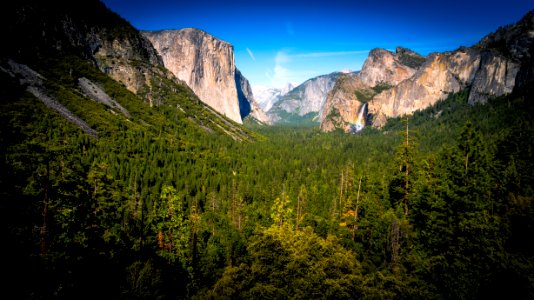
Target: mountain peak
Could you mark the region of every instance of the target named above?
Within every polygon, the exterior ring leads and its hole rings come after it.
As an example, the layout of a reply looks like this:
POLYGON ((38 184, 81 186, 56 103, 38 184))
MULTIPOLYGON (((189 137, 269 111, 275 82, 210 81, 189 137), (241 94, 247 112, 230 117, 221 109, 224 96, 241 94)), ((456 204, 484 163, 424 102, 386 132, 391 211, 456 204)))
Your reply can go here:
POLYGON ((363 83, 364 83, 370 86, 374 86, 380 83, 386 83, 390 85, 396 85, 407 78, 413 75, 418 65, 420 60, 424 61, 424 59, 413 51, 403 48, 398 47, 396 53, 380 48, 376 48, 370 51, 369 55, 365 62, 359 75, 363 83))
POLYGON ((475 45, 475 48, 488 49, 493 49, 500 52, 504 55, 517 60, 525 60, 534 57, 533 51, 534 29, 534 9, 525 15, 520 21, 515 24, 499 27, 496 31, 485 36, 480 42, 475 45))

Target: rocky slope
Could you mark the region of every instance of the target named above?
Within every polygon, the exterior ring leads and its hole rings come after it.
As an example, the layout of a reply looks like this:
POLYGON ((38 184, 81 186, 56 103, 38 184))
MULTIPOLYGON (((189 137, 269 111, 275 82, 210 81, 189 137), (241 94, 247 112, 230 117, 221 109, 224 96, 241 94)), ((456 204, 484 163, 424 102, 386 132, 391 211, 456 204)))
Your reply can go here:
POLYGON ((321 121, 321 131, 330 132, 337 128, 341 128, 347 132, 350 130, 350 125, 357 117, 357 115, 363 103, 359 100, 354 91, 364 89, 368 86, 362 82, 358 74, 350 73, 352 74, 343 74, 336 80, 335 85, 329 94, 319 117, 321 121))
POLYGON ((320 76, 308 80, 291 90, 280 98, 272 107, 268 113, 273 122, 288 122, 283 118, 288 116, 299 117, 305 116, 311 113, 316 114, 320 114, 324 106, 327 94, 331 91, 334 86, 336 80, 341 73, 337 72, 320 76))
POLYGON ((423 62, 422 57, 407 49, 398 48, 395 54, 385 50, 372 50, 359 75, 350 79, 352 83, 342 82, 335 85, 346 89, 341 91, 334 89, 328 97, 325 112, 321 116, 321 127, 324 132, 339 128, 348 129, 352 115, 340 113, 345 110, 354 108, 354 101, 369 102, 368 108, 373 117, 373 125, 379 127, 386 123, 387 118, 408 114, 427 107, 446 97, 450 94, 469 88, 469 103, 485 103, 489 98, 510 93, 516 88, 528 88, 534 81, 533 47, 534 33, 534 12, 530 12, 517 24, 502 28, 484 38, 476 45, 469 48, 463 47, 451 52, 429 54, 423 62), (388 86, 377 86, 385 82, 388 86), (328 116, 340 116, 336 118, 328 118, 328 116))
MULTIPOLYGON (((113 112, 114 118, 126 118, 131 122, 137 117, 115 97, 128 91, 129 96, 153 106, 169 105, 178 108, 188 127, 207 131, 227 134, 238 140, 248 139, 242 128, 232 123, 200 102, 191 89, 164 67, 162 59, 149 41, 141 33, 99 1, 95 0, 88 0, 81 3, 71 3, 55 0, 45 2, 34 0, 24 0, 11 3, 0 14, 0 25, 6 31, 5 39, 12 41, 0 48, 0 71, 10 77, 24 77, 13 70, 12 66, 17 65, 46 75, 42 85, 31 85, 29 90, 35 97, 92 136, 97 136, 97 132, 89 131, 84 124, 91 124, 76 115, 69 105, 74 105, 74 98, 81 96, 88 101, 92 100, 102 103, 113 112), (109 77, 122 84, 110 94, 101 84, 109 77), (65 97, 69 93, 73 93, 73 97, 65 97), (97 68, 99 76, 94 74, 97 68)), ((148 122, 137 120, 144 124, 148 122)))
MULTIPOLYGON (((192 28, 177 30, 167 30, 143 33, 152 43, 162 58, 165 66, 177 77, 187 83, 203 102, 209 105, 217 111, 238 123, 242 123, 242 119, 247 115, 240 114, 240 101, 238 90, 241 84, 240 79, 244 78, 236 69, 234 58, 233 46, 203 31, 192 28)), ((247 100, 252 94, 249 88, 247 100)), ((256 109, 254 114, 262 114, 256 109)))
POLYGON ((5 39, 12 42, 10 46, 0 48, 0 54, 4 57, 9 57, 17 61, 24 61, 30 64, 37 64, 60 55, 79 55, 89 60, 101 70, 133 92, 141 95, 152 105, 161 104, 163 100, 157 92, 153 91, 152 84, 173 77, 164 67, 161 59, 148 40, 144 37, 126 21, 106 8, 100 1, 90 0, 82 4, 68 3, 53 0, 45 4, 30 0, 11 4, 11 8, 4 10, 7 14, 2 14, 2 26, 6 33, 5 39))

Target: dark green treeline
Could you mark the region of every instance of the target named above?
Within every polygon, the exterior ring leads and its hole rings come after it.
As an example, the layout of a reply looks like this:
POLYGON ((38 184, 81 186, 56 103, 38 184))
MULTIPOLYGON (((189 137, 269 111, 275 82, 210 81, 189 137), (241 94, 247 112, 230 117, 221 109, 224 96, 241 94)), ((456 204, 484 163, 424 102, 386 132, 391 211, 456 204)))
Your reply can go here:
MULTIPOLYGON (((112 299, 239 298, 269 299, 276 298, 322 299, 387 298, 534 298, 534 242, 534 202, 532 97, 519 94, 492 100, 486 105, 467 106, 466 93, 457 94, 409 118, 392 119, 383 130, 366 128, 361 135, 324 134, 313 128, 253 128, 248 141, 238 142, 227 136, 206 132, 172 106, 149 108, 112 80, 86 70, 84 75, 104 86, 107 91, 134 115, 129 121, 103 106, 89 101, 71 88, 76 76, 63 78, 50 88, 58 99, 99 131, 98 139, 90 138, 21 89, 9 88, 2 91, 1 114, 0 206, 3 242, 2 269, 6 293, 22 298, 108 298, 112 299)), ((54 69, 38 71, 54 77, 54 69)))

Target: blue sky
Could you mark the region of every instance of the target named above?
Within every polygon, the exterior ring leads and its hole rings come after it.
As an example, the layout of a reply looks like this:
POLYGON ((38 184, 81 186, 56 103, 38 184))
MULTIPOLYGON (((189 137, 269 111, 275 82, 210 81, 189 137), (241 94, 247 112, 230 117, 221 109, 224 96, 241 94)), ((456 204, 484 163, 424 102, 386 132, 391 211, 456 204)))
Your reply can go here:
POLYGON ((461 46, 471 46, 487 34, 494 31, 500 26, 516 22, 530 10, 534 9, 534 0, 483 1, 457 0, 432 1, 348 0, 344 1, 334 0, 282 1, 276 0, 204 1, 196 0, 180 1, 102 0, 106 5, 141 30, 176 29, 190 27, 198 28, 234 45, 236 65, 249 80, 253 86, 258 85, 279 87, 289 82, 299 84, 312 77, 340 70, 359 70, 371 49, 379 47, 393 50, 397 46, 404 46, 425 55, 432 52, 453 50, 461 46))

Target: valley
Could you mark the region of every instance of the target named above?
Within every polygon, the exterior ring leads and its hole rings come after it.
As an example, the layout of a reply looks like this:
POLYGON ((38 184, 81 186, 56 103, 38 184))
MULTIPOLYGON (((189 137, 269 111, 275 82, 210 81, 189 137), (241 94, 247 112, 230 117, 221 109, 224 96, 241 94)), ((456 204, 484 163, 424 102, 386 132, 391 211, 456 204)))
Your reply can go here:
POLYGON ((255 89, 236 64, 234 46, 198 29, 139 31, 100 1, 86 0, 83 5, 25 0, 10 5, 0 20, 11 43, 0 49, 0 214, 2 246, 2 294, 16 299, 397 299, 532 298, 534 294, 534 176, 534 114, 533 11, 514 24, 497 29, 472 47, 425 55, 400 47, 394 50, 372 49, 359 72, 334 72, 306 80, 300 85, 283 89, 255 89))

